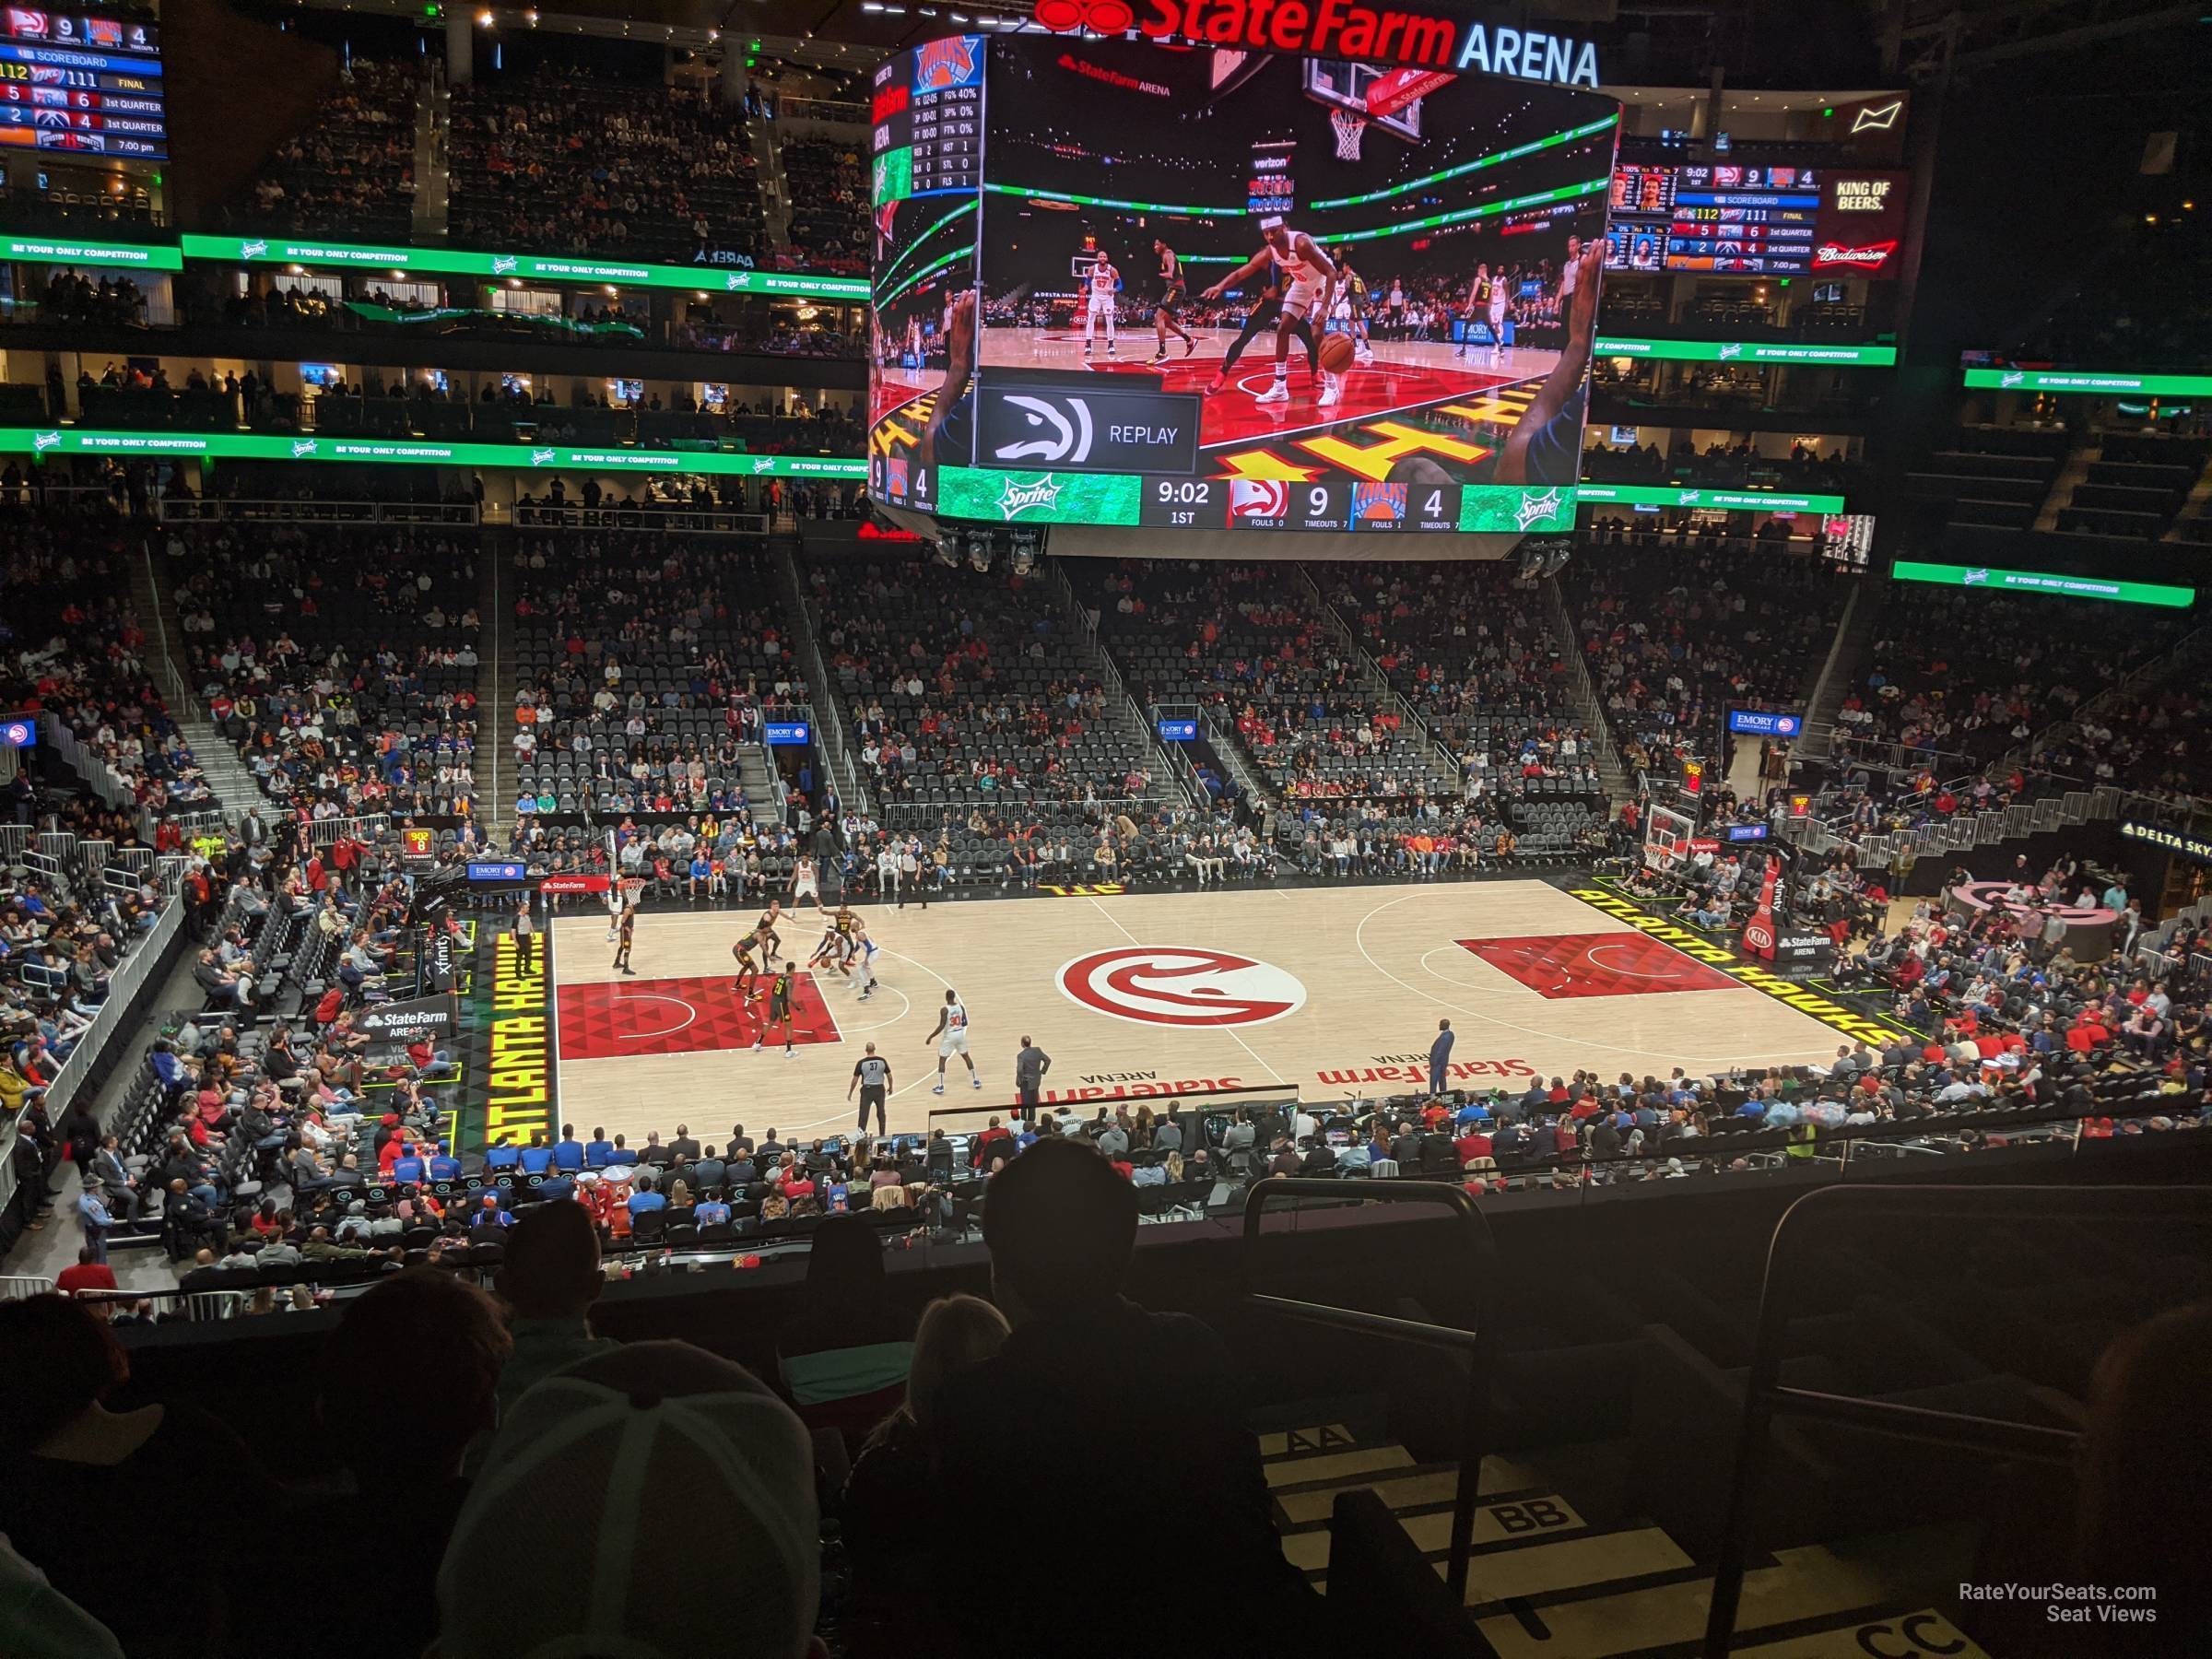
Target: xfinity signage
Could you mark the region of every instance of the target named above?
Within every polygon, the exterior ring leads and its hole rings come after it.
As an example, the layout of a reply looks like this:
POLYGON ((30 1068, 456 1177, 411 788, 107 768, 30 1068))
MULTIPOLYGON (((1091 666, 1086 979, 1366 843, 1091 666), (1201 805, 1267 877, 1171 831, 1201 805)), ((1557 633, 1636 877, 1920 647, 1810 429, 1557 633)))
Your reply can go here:
POLYGON ((1732 708, 1728 712, 1727 729, 1732 734, 1749 735, 1792 740, 1802 734, 1802 718, 1794 714, 1732 708))
POLYGON ((1074 375, 1050 381, 1032 375, 1012 385, 986 375, 979 389, 979 465, 1035 471, 1189 475, 1197 471, 1200 401, 1196 395, 1167 394, 1148 387, 1101 385, 1100 375, 1074 375))

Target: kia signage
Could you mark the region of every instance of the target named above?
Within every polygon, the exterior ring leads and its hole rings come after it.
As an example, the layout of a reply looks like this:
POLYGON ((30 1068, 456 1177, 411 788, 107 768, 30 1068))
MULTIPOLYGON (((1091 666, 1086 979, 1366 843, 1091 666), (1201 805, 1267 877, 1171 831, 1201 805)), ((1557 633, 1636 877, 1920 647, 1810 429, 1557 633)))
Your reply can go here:
POLYGON ((1079 374, 1050 380, 1026 375, 1012 382, 1003 374, 990 377, 979 389, 979 462, 988 465, 1029 470, 1188 476, 1197 471, 1201 398, 1194 394, 1168 394, 1148 385, 1124 387, 1109 383, 1117 377, 1079 374))
POLYGON ((803 722, 767 722, 764 726, 765 741, 768 747, 805 747, 812 740, 808 723, 803 722))
POLYGON ((1732 709, 1728 711, 1727 729, 1732 734, 1758 735, 1783 739, 1794 738, 1802 734, 1802 717, 1794 714, 1744 709, 1732 709))

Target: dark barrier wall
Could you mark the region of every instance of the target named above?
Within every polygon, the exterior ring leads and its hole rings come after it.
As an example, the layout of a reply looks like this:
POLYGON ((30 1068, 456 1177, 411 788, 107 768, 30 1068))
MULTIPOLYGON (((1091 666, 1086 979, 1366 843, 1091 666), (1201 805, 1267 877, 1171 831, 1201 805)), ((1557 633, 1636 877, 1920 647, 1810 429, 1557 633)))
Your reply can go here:
MULTIPOLYGON (((1486 1204, 1506 1281, 1534 1288, 1585 1272, 1602 1282, 1625 1260, 1734 1260, 1754 1283, 1776 1220, 1794 1199, 1826 1181, 1790 1171, 1517 1195, 1486 1204)), ((1242 1223, 1236 1216, 1143 1229, 1128 1293, 1152 1309, 1189 1312, 1230 1330, 1255 1403, 1375 1392, 1446 1400, 1450 1388, 1421 1376, 1421 1354, 1240 1316, 1242 1223)), ((304 1479, 334 1465, 332 1442, 312 1419, 312 1355, 335 1314, 319 1312, 122 1330, 133 1361, 132 1405, 149 1399, 192 1401, 228 1421, 274 1465, 304 1479)), ((1253 1284, 1272 1293, 1466 1324, 1466 1264, 1451 1251, 1458 1233, 1446 1222, 1348 1206, 1302 1213, 1262 1241, 1253 1284)), ((648 1276, 607 1288, 594 1317, 598 1330, 616 1338, 683 1337, 773 1377, 775 1331, 805 1304, 803 1255, 743 1273, 720 1265, 704 1273, 648 1276)), ((2042 1149, 1881 1162, 1874 1180, 1979 1182, 2175 1182, 2212 1179, 2212 1135, 2171 1134, 2088 1143, 2078 1157, 2042 1149)), ((895 1292, 911 1312, 953 1290, 988 1295, 988 1253, 978 1244, 891 1250, 888 1264, 895 1292)))

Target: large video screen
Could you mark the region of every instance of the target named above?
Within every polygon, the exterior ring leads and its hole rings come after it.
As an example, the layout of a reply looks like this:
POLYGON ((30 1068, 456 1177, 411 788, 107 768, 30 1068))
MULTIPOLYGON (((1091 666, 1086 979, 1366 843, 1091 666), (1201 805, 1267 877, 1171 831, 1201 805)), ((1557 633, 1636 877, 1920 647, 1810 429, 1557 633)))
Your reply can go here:
POLYGON ((1623 164, 1614 171, 1606 261, 1609 268, 1752 276, 1852 275, 1886 279, 1896 276, 1904 228, 1907 174, 1797 166, 1623 164))
POLYGON ((1015 38, 962 44, 959 55, 982 58, 984 131, 980 190, 959 172, 924 174, 921 142, 922 53, 907 53, 878 76, 876 144, 879 160, 872 491, 885 503, 987 524, 1360 533, 1475 532, 1505 538, 1571 528, 1618 107, 1594 93, 1450 73, 1116 41, 1015 38))
MULTIPOLYGON (((924 508, 933 504, 944 422, 966 399, 972 374, 978 249, 982 229, 983 42, 979 36, 945 39, 889 58, 874 72, 871 102, 874 245, 872 268, 869 488, 878 503, 924 508)), ((966 442, 964 419, 951 436, 966 442)))

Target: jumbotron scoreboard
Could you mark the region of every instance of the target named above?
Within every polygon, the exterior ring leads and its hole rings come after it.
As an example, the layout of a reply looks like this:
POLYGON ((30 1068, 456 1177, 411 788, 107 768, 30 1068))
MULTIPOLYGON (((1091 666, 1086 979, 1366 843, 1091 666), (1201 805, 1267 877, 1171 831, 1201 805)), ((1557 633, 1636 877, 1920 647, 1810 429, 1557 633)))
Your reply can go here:
POLYGON ((1619 119, 1617 102, 1580 87, 1218 48, 1168 50, 1139 40, 958 36, 897 54, 877 69, 871 91, 874 245, 868 488, 889 516, 934 538, 1050 532, 1059 551, 1124 552, 1132 531, 1176 531, 1178 556, 1502 558, 1524 535, 1571 531, 1619 119), (1298 539, 1257 545, 1261 531, 1298 539))

